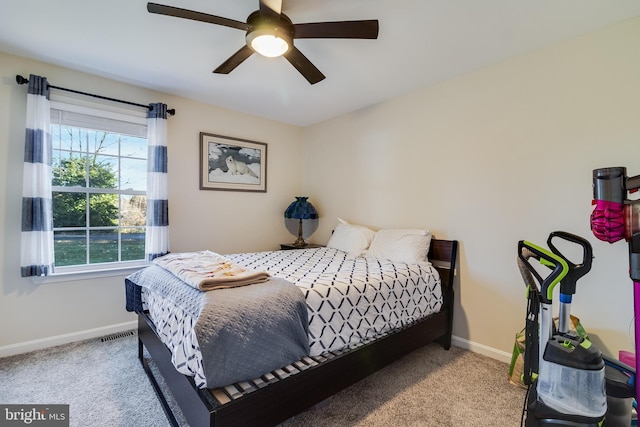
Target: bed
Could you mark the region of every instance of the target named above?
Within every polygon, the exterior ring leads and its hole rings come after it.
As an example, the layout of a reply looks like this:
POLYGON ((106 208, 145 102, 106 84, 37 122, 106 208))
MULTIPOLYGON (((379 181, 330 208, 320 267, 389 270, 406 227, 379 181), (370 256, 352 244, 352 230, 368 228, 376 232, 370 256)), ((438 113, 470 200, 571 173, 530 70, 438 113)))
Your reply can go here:
MULTIPOLYGON (((138 320, 139 358, 171 424, 178 424, 165 395, 169 392, 191 426, 206 426, 210 427, 276 425, 312 407, 352 384, 427 343, 436 341, 448 349, 451 344, 453 305, 453 289, 458 241, 429 238, 428 262, 418 267, 412 265, 407 268, 434 275, 439 286, 428 285, 436 301, 425 304, 431 308, 420 314, 414 300, 425 298, 415 290, 391 291, 392 299, 404 292, 402 309, 407 315, 403 319, 386 316, 383 323, 392 325, 371 333, 357 334, 350 330, 345 334, 333 336, 327 341, 318 336, 318 325, 314 326, 314 319, 329 316, 317 310, 326 309, 326 302, 319 302, 314 309, 309 296, 318 292, 313 287, 322 288, 327 286, 308 285, 329 273, 333 282, 338 279, 353 284, 360 272, 366 280, 373 281, 372 265, 393 269, 392 275, 405 277, 407 265, 395 263, 390 267, 385 263, 330 248, 319 248, 229 255, 234 261, 247 267, 269 271, 273 277, 301 283, 308 309, 310 352, 286 365, 248 379, 228 384, 203 385, 203 379, 192 373, 179 372, 175 364, 175 350, 156 323, 162 322, 146 304, 138 304, 138 320), (151 368, 148 357, 152 358, 155 369, 151 368), (391 317, 397 321, 388 322, 391 317)), ((418 281, 412 278, 400 282, 411 284, 418 281)), ((359 309, 349 308, 347 312, 355 313, 359 309)), ((336 315, 346 322, 344 313, 336 315)), ((392 306, 387 296, 384 303, 392 306)), ((127 303, 135 297, 127 295, 127 303)), ((366 294, 364 284, 361 291, 366 294)), ((194 359, 187 354, 186 359, 194 359)))

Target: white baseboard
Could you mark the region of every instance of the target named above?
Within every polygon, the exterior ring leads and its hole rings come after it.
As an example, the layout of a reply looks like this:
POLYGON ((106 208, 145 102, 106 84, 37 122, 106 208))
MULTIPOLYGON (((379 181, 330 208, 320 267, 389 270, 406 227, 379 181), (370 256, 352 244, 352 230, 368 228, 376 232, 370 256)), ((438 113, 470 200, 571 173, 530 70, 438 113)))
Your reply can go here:
MULTIPOLYGON (((137 319, 133 321, 97 328, 66 334, 4 346, 0 347, 0 358, 56 346, 70 343, 104 336, 133 329, 137 329, 137 319)), ((454 335, 452 338, 452 345, 466 349, 506 363, 510 363, 512 354, 494 348, 458 337, 454 335)))
POLYGON ((489 347, 485 345, 473 342, 463 338, 458 337, 454 335, 452 338, 452 344, 457 346, 488 357, 501 361, 505 363, 510 363, 512 355, 513 354, 509 353, 489 347))
POLYGON ((100 337, 111 334, 130 330, 137 329, 137 320, 98 328, 44 338, 0 347, 0 358, 29 352, 42 349, 84 340, 100 337))

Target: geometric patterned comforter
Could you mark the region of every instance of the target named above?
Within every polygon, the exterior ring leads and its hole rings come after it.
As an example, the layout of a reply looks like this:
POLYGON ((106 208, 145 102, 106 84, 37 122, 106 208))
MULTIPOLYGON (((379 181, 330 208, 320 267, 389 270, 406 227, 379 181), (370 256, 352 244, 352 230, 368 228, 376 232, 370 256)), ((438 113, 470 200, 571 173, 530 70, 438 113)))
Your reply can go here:
MULTIPOLYGON (((223 256, 243 267, 267 272, 273 276, 284 279, 298 286, 303 292, 308 310, 310 355, 314 356, 348 347, 411 323, 439 311, 443 303, 440 278, 436 269, 430 263, 406 264, 371 258, 352 258, 347 253, 331 248, 312 248, 295 250, 232 254, 223 256)), ((201 369, 202 357, 191 326, 195 321, 183 310, 172 306, 171 302, 150 294, 143 289, 142 298, 145 305, 149 310, 160 337, 170 349, 175 348, 172 360, 180 373, 193 376, 197 385, 202 386, 205 382, 201 369)))
POLYGON ((309 317, 309 335, 311 356, 345 348, 440 311, 443 301, 438 271, 430 263, 416 264, 406 264, 371 258, 352 258, 347 253, 331 248, 308 249, 224 255, 240 266, 269 272, 272 276, 286 279, 301 288, 306 299, 309 317))

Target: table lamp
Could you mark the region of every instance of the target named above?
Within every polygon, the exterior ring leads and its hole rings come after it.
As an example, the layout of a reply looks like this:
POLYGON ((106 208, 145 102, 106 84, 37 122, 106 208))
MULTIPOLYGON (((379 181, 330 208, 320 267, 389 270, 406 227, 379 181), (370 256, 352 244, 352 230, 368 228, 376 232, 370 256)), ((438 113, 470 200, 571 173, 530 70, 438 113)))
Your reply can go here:
POLYGON ((312 204, 308 201, 308 197, 297 196, 295 201, 290 204, 284 212, 285 222, 286 227, 294 236, 297 235, 297 239, 294 243, 294 247, 299 248, 303 248, 308 246, 303 237, 304 236, 308 238, 317 228, 318 224, 318 213, 312 204), (303 234, 303 220, 305 220, 305 229, 303 234), (295 227, 297 224, 297 232, 296 234, 295 227), (287 221, 289 220, 298 220, 296 221, 287 221))

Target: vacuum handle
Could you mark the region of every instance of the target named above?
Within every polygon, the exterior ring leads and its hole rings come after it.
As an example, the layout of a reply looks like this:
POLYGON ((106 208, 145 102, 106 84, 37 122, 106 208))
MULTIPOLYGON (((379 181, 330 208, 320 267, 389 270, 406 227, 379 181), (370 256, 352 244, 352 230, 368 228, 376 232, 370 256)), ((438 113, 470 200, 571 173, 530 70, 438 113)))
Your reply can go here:
POLYGON ((567 263, 559 256, 528 241, 521 240, 518 244, 518 256, 532 275, 537 279, 540 287, 540 303, 551 304, 553 296, 553 289, 567 274, 569 270, 567 263), (541 264, 551 268, 552 272, 548 276, 543 279, 530 262, 530 258, 535 258, 541 264))
POLYGON ((563 231, 555 231, 550 234, 548 238, 547 243, 553 253, 561 258, 567 263, 569 270, 565 278, 561 284, 560 292, 565 295, 571 295, 575 294, 577 280, 587 274, 590 270, 592 266, 593 252, 591 244, 585 239, 579 236, 563 231), (561 239, 581 246, 583 251, 582 262, 577 264, 572 262, 560 252, 553 243, 554 238, 561 239))

